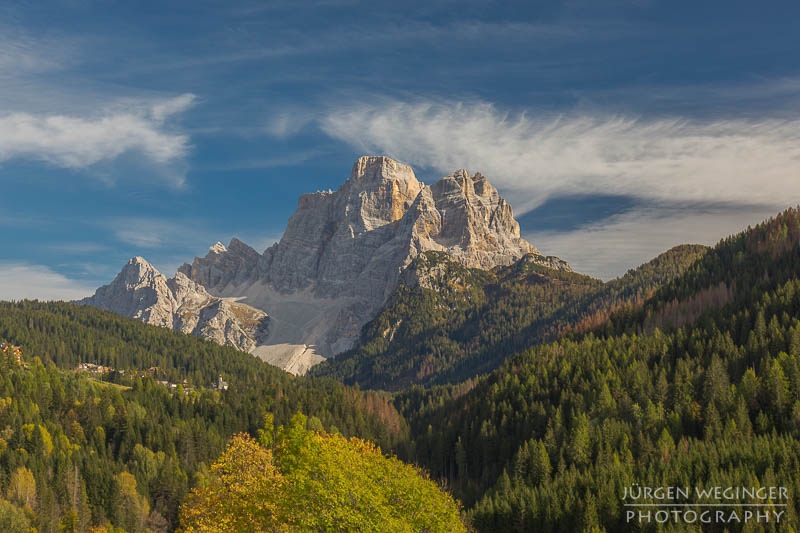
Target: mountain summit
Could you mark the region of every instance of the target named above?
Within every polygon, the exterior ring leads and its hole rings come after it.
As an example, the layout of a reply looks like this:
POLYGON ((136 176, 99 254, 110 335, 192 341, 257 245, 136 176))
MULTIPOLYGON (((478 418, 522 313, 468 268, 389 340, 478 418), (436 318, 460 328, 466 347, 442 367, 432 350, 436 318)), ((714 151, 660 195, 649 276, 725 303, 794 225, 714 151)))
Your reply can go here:
POLYGON ((111 311, 150 324, 169 328, 210 339, 220 344, 233 346, 245 351, 251 351, 268 333, 268 315, 262 311, 241 303, 212 296, 201 286, 179 272, 174 278, 168 279, 143 258, 135 257, 130 260, 110 284, 99 288, 92 297, 83 299, 79 303, 111 311))
MULTIPOLYGON (((261 253, 234 238, 227 247, 217 242, 206 255, 180 267, 178 274, 215 298, 236 299, 269 314, 269 333, 249 350, 270 362, 295 373, 302 373, 318 362, 353 346, 364 323, 373 318, 400 281, 403 270, 423 251, 440 251, 466 266, 486 269, 509 264, 538 251, 521 237, 510 206, 484 176, 459 170, 428 187, 418 180, 410 167, 384 156, 364 156, 355 161, 349 178, 336 190, 302 195, 280 241, 261 253)), ((145 311, 131 306, 135 296, 114 293, 121 313, 144 320, 145 311)), ((104 296, 111 290, 104 286, 92 299, 115 311, 115 303, 104 296)))

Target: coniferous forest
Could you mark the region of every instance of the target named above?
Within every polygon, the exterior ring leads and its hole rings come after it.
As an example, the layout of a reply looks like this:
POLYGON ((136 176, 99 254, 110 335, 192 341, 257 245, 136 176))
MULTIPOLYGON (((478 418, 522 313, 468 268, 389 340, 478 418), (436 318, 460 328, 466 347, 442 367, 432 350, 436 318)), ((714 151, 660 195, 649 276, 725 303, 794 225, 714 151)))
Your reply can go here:
MULTIPOLYGON (((249 530, 381 530, 381 524, 396 524, 396 530, 561 531, 687 530, 790 531, 800 520, 800 328, 800 212, 793 208, 712 248, 683 246, 609 283, 531 263, 485 272, 466 269, 433 254, 419 258, 416 268, 437 270, 433 287, 401 286, 382 313, 363 329, 361 346, 315 371, 316 376, 296 378, 235 350, 96 310, 65 303, 18 302, 0 304, 0 340, 23 351, 4 350, 0 365, 0 531, 210 531, 227 520, 250 516, 249 530), (704 524, 629 521, 622 496, 632 487, 786 487, 788 499, 769 501, 782 518, 757 524, 733 520, 704 524), (243 505, 233 518, 224 514, 223 497, 243 505), (105 373, 78 372, 81 362, 109 367, 105 373), (241 466, 242 457, 251 457, 264 467, 252 472, 241 466), (301 502, 335 502, 310 513, 301 502), (385 521, 369 523, 367 509, 380 510, 385 521), (374 490, 359 490, 372 479, 390 479, 374 490), (464 505, 459 519, 459 504, 437 488, 437 483, 464 505)), ((764 503, 746 495, 730 501, 739 504, 764 503)), ((640 503, 655 503, 652 494, 640 503)))

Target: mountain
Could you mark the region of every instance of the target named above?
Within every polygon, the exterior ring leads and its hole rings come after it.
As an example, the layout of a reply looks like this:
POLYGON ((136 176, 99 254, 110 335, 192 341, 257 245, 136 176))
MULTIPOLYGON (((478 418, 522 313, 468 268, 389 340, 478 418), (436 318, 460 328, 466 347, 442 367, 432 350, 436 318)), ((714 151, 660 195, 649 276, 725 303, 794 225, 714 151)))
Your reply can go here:
POLYGON ((302 195, 281 240, 258 257, 252 249, 235 240, 227 249, 212 250, 205 258, 196 258, 192 265, 185 265, 179 270, 219 296, 244 297, 249 304, 267 311, 271 317, 271 333, 265 344, 255 349, 255 353, 272 363, 301 373, 313 365, 354 345, 364 324, 375 316, 399 282, 401 273, 418 254, 430 250, 443 251, 465 266, 487 268, 510 263, 535 249, 521 238, 510 207, 480 173, 470 176, 462 169, 428 187, 418 181, 411 168, 386 157, 362 157, 353 166, 350 177, 338 190, 302 195))
POLYGON ((441 252, 467 268, 489 269, 513 263, 527 254, 539 254, 536 249, 520 237, 519 227, 508 204, 484 176, 460 170, 428 186, 417 180, 412 168, 386 157, 362 157, 354 164, 349 178, 336 190, 302 195, 281 239, 262 254, 235 238, 227 248, 219 243, 211 247, 207 255, 181 267, 175 279, 156 282, 144 300, 136 280, 117 289, 101 288, 87 303, 147 321, 181 329, 176 316, 183 303, 172 291, 164 291, 162 285, 195 283, 199 289, 186 292, 189 301, 202 301, 207 293, 220 307, 245 304, 269 314, 268 332, 261 327, 265 319, 259 318, 254 332, 235 320, 237 312, 226 313, 222 322, 208 329, 220 340, 218 329, 244 331, 249 335, 240 345, 274 365, 300 375, 326 358, 354 347, 364 324, 374 317, 399 284, 403 272, 419 254, 430 251, 441 252), (153 297, 164 304, 152 304, 153 297))
POLYGON ((203 287, 179 272, 174 278, 168 279, 143 258, 135 257, 130 260, 110 284, 99 288, 93 296, 83 299, 79 303, 112 311, 148 324, 166 327, 212 340, 220 344, 233 346, 243 351, 251 351, 268 333, 269 318, 266 313, 250 306, 227 299, 211 296, 203 287))

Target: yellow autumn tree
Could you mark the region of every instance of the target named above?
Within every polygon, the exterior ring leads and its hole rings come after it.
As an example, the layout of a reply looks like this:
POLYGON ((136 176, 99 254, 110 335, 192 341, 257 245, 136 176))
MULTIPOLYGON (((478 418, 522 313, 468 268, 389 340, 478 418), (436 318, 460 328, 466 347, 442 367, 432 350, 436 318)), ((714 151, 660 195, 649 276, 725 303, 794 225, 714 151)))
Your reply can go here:
POLYGON ((115 502, 115 506, 118 513, 120 522, 126 531, 130 533, 137 533, 145 530, 147 517, 149 513, 149 504, 146 498, 137 491, 137 486, 135 477, 131 474, 127 472, 121 472, 114 477, 117 485, 117 497, 115 502))
POLYGON ((7 491, 8 499, 20 506, 29 509, 35 509, 37 501, 37 492, 36 481, 32 472, 26 467, 20 466, 12 473, 7 491))
POLYGON ((210 477, 202 487, 194 489, 181 509, 181 524, 184 532, 229 531, 325 531, 462 532, 466 530, 461 520, 459 504, 419 470, 392 457, 385 457, 375 445, 366 441, 306 429, 307 418, 297 414, 287 426, 274 431, 268 427, 261 433, 261 444, 243 435, 234 437, 223 454, 212 467, 210 477))
POLYGON ((285 481, 273 464, 272 453, 245 434, 235 435, 229 442, 226 449, 212 466, 209 477, 203 481, 202 485, 192 490, 180 510, 180 522, 185 533, 206 533, 224 531, 245 531, 255 533, 289 530, 281 526, 283 519, 279 514, 279 498, 285 481))
POLYGON ((30 520, 28 515, 23 509, 0 497, 0 530, 4 533, 30 533, 31 529, 30 520))

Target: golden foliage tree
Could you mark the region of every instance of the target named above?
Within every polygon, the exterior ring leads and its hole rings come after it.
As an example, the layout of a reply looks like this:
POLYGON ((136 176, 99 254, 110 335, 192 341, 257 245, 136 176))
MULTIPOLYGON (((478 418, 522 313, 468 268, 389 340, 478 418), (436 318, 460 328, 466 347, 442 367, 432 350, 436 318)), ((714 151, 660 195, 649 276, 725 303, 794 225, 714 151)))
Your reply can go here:
POLYGON ((37 499, 37 492, 36 481, 32 472, 24 466, 19 466, 12 474, 9 483, 7 494, 9 500, 22 507, 33 509, 36 507, 37 499))
POLYGON ((297 414, 288 425, 273 432, 268 426, 261 436, 276 434, 272 450, 263 445, 272 443, 272 439, 262 437, 261 444, 243 434, 234 437, 223 454, 211 468, 211 474, 202 486, 193 490, 181 510, 181 524, 185 533, 226 530, 237 531, 396 531, 458 532, 466 530, 460 518, 458 503, 417 469, 394 458, 383 456, 379 448, 367 441, 308 430, 306 417, 297 414))
POLYGON ((135 532, 144 531, 146 526, 146 520, 149 513, 149 504, 146 498, 138 492, 135 476, 127 472, 121 472, 115 476, 118 492, 116 503, 117 510, 120 515, 120 522, 127 532, 135 532))
POLYGON ((247 531, 255 533, 280 530, 279 499, 284 480, 273 464, 272 451, 261 446, 244 433, 232 437, 223 453, 211 467, 210 476, 198 487, 192 490, 181 509, 181 521, 184 533, 200 533, 222 531, 247 531))

